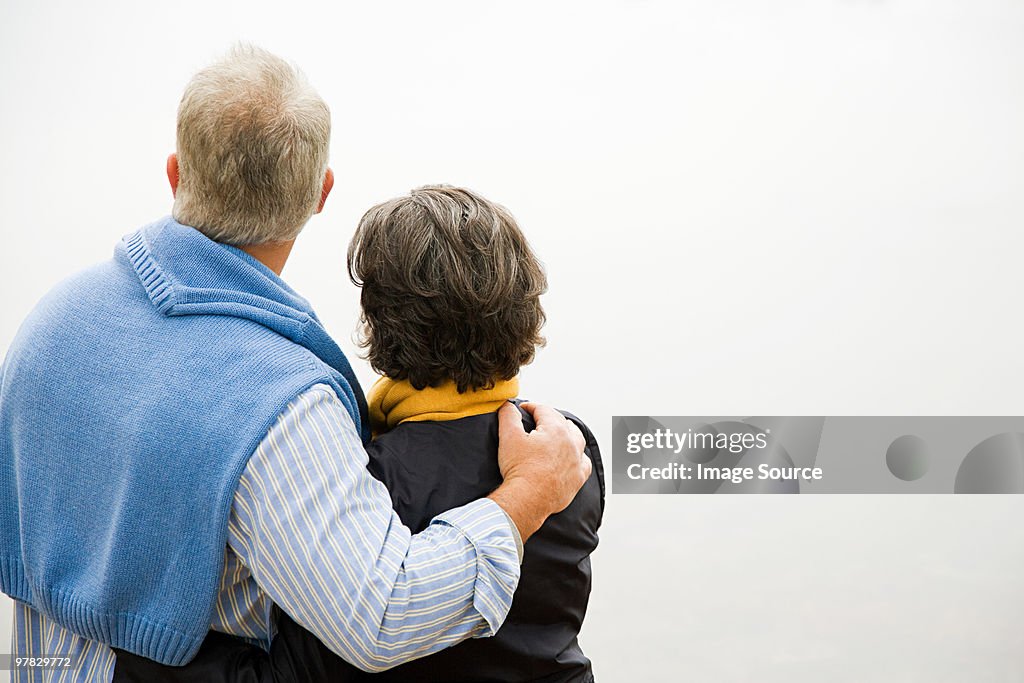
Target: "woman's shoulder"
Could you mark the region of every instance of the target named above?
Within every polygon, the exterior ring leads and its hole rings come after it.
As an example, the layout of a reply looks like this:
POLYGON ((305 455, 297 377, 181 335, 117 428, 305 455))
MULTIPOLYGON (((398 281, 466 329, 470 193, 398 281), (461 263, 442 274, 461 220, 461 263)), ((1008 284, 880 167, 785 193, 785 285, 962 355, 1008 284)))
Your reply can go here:
MULTIPOLYGON (((570 411, 558 409, 561 414, 571 421, 579 428, 585 439, 585 453, 591 458, 593 469, 591 477, 595 479, 599 486, 601 508, 603 512, 606 493, 606 487, 602 456, 597 439, 593 432, 582 419, 570 411)), ((528 431, 533 431, 535 423, 531 415, 522 408, 521 404, 527 402, 524 398, 512 400, 519 408, 523 418, 524 427, 528 431)))

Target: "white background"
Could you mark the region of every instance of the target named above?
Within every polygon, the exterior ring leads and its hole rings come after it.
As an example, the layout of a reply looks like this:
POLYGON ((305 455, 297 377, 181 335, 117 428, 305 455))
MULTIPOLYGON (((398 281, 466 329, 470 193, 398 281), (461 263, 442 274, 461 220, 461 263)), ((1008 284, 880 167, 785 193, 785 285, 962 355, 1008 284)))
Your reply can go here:
MULTIPOLYGON (((173 146, 176 103, 190 74, 242 38, 265 46, 301 64, 333 109, 332 163, 339 179, 325 213, 310 222, 285 273, 350 352, 358 298, 342 269, 347 238, 368 206, 429 181, 468 185, 511 207, 550 271, 548 346, 523 374, 524 395, 574 410, 609 444, 612 414, 1021 414, 1024 215, 1024 5, 1016 1, 926 2, 922 0, 518 3, 216 3, 187 1, 164 3, 3 3, 0 7, 0 246, 0 349, 5 349, 30 306, 58 279, 109 254, 119 236, 171 209, 162 165, 173 146)), ((1024 501, 1017 497, 612 497, 595 563, 595 590, 582 641, 601 681, 1024 681, 1021 573, 1024 569, 1024 501)), ((0 602, 0 642, 7 642, 10 602, 0 602)))

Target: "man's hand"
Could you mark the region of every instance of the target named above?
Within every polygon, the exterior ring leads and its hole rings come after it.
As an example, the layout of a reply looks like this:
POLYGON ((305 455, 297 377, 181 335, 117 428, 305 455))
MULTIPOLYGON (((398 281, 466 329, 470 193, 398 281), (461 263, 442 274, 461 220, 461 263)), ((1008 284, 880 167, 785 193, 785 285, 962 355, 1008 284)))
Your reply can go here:
POLYGON ((535 429, 528 434, 524 429, 520 412, 512 403, 506 403, 499 411, 499 466, 505 482, 489 496, 502 507, 516 525, 524 542, 542 525, 549 515, 562 511, 570 504, 589 477, 592 469, 591 459, 584 453, 585 439, 576 425, 552 408, 525 402, 521 407, 533 417, 536 423, 535 429))

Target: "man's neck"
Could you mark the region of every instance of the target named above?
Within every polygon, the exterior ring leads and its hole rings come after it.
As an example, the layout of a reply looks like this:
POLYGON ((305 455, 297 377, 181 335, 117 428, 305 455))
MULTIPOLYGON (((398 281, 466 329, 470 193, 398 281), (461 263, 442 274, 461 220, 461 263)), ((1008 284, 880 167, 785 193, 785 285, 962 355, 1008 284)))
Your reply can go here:
POLYGON ((268 243, 251 245, 247 245, 238 247, 262 263, 280 276, 286 263, 294 244, 294 239, 283 242, 268 243))

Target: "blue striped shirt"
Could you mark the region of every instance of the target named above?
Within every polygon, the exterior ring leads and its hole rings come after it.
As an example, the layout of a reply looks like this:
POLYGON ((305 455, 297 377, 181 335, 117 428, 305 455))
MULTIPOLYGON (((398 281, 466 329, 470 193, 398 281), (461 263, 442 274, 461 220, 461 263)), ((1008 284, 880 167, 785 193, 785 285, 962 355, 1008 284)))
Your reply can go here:
MULTIPOLYGON (((366 671, 383 670, 469 638, 494 635, 507 614, 518 579, 522 547, 515 527, 497 504, 485 498, 438 516, 426 530, 414 536, 397 518, 384 485, 367 473, 367 456, 349 414, 330 388, 319 384, 293 400, 255 451, 241 478, 230 514, 225 564, 210 628, 268 646, 275 632, 271 609, 276 603, 338 655, 366 671)), ((26 605, 15 604, 13 655, 69 657, 72 667, 59 669, 15 668, 13 683, 109 682, 113 675, 115 655, 105 644, 80 638, 26 605)))

